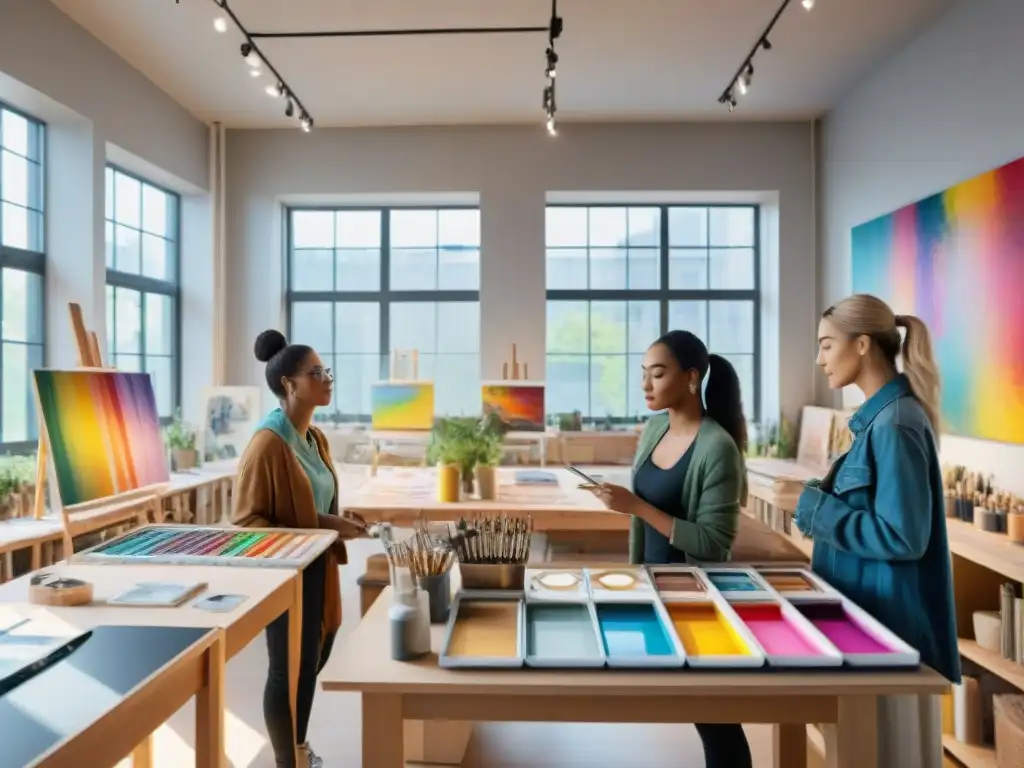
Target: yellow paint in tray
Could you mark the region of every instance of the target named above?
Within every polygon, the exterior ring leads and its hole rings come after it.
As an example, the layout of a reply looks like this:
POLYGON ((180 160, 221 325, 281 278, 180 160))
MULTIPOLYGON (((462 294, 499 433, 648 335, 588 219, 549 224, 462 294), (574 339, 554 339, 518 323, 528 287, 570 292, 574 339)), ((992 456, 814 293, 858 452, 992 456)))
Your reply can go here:
POLYGON ((713 603, 668 603, 666 607, 676 632, 688 656, 746 656, 750 654, 745 642, 740 638, 733 627, 713 603))

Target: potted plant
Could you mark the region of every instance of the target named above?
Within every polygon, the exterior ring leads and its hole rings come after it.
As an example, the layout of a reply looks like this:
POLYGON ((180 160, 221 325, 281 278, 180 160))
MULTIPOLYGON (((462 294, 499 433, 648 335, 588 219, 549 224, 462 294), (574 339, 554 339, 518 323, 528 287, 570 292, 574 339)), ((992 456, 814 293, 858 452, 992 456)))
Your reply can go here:
POLYGON ((481 500, 493 500, 497 498, 496 466, 500 463, 504 450, 504 433, 501 427, 500 419, 486 418, 479 424, 476 435, 476 464, 475 471, 477 491, 481 500))
POLYGON ((0 464, 0 521, 23 515, 31 504, 35 463, 34 457, 11 456, 7 455, 0 464))
POLYGON ((180 410, 178 408, 171 422, 165 430, 165 439, 172 456, 172 467, 176 472, 194 468, 197 464, 196 437, 196 431, 190 427, 182 420, 180 410))
MULTIPOLYGON (((431 441, 428 451, 428 462, 438 465, 438 501, 458 501, 458 478, 461 478, 462 493, 473 494, 475 471, 480 465, 496 465, 500 460, 503 437, 501 430, 491 419, 486 418, 482 420, 471 417, 450 417, 437 420, 433 429, 431 441)), ((493 472, 491 478, 493 486, 493 472)))

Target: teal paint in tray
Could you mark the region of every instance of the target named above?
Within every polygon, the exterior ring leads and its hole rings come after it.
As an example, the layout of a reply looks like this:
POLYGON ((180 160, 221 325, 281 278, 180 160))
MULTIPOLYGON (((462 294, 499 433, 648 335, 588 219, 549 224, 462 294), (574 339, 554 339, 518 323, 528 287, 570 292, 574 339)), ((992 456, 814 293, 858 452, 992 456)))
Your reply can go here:
POLYGON ((673 656, 675 652, 664 625, 657 614, 653 605, 648 603, 600 603, 596 606, 599 625, 606 654, 611 658, 655 656, 673 656))
POLYGON ((542 660, 595 660, 601 657, 601 646, 587 605, 574 603, 554 604, 527 603, 527 656, 542 660))
POLYGON ((713 585, 721 592, 745 592, 762 591, 763 588, 747 575, 742 573, 736 574, 720 572, 708 572, 708 576, 713 585))

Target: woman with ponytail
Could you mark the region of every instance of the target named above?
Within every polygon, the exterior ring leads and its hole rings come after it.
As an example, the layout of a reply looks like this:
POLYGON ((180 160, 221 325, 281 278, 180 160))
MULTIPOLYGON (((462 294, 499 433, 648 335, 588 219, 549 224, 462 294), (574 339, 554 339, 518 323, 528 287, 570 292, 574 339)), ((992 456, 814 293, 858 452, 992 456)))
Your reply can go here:
MULTIPOLYGON (((593 490, 609 509, 633 516, 630 539, 630 562, 656 564, 692 562, 720 562, 728 560, 739 522, 740 507, 746 492, 744 461, 747 437, 738 376, 728 360, 709 353, 703 342, 691 332, 675 330, 664 335, 647 350, 642 367, 642 384, 648 407, 655 412, 643 429, 633 467, 633 490, 610 484, 599 485, 593 490)), ((741 724, 697 724, 708 768, 751 768, 750 750, 741 724)))
MULTIPOLYGON (((961 680, 949 550, 944 511, 942 476, 937 448, 940 381, 926 324, 912 315, 896 315, 886 303, 873 296, 858 293, 825 310, 818 328, 818 362, 833 390, 854 384, 866 398, 849 423, 855 439, 849 451, 835 462, 823 481, 809 483, 799 498, 795 520, 798 528, 814 540, 812 568, 922 654, 920 659, 956 684, 961 680)), ((879 765, 907 768, 938 768, 942 760, 940 707, 937 697, 884 697, 879 704, 879 765)))

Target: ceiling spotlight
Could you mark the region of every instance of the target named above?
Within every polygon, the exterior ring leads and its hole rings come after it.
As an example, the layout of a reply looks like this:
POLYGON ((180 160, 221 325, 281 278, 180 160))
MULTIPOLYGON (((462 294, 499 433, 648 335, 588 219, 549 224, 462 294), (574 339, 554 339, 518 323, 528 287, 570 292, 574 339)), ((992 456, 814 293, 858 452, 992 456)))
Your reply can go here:
POLYGON ((815 4, 815 0, 802 0, 802 6, 808 11, 813 9, 815 4))
POLYGON ((558 55, 550 46, 546 51, 546 61, 547 59, 546 76, 550 79, 555 78, 557 73, 556 69, 558 60, 558 55))
POLYGON ((268 84, 264 90, 270 96, 274 98, 280 98, 284 93, 284 87, 282 83, 278 82, 277 84, 268 84))
POLYGON ((243 42, 240 46, 240 52, 242 57, 247 59, 251 54, 253 50, 252 44, 248 42, 243 42))
POLYGON ((740 95, 746 95, 750 87, 753 75, 753 65, 748 63, 746 69, 737 80, 737 88, 740 95))
POLYGON ((760 44, 763 49, 767 51, 772 50, 772 44, 769 39, 766 37, 761 39, 760 44))
POLYGON ((294 114, 294 104, 291 98, 289 98, 286 105, 285 112, 285 117, 292 117, 294 114))
POLYGON ((313 122, 311 118, 306 114, 304 112, 300 118, 300 126, 304 132, 310 132, 313 122))
POLYGON ((222 17, 218 17, 214 19, 213 24, 214 29, 219 33, 226 33, 228 26, 226 19, 222 17))
POLYGON ((262 71, 259 67, 249 69, 249 73, 252 78, 257 78, 262 75, 262 71))

